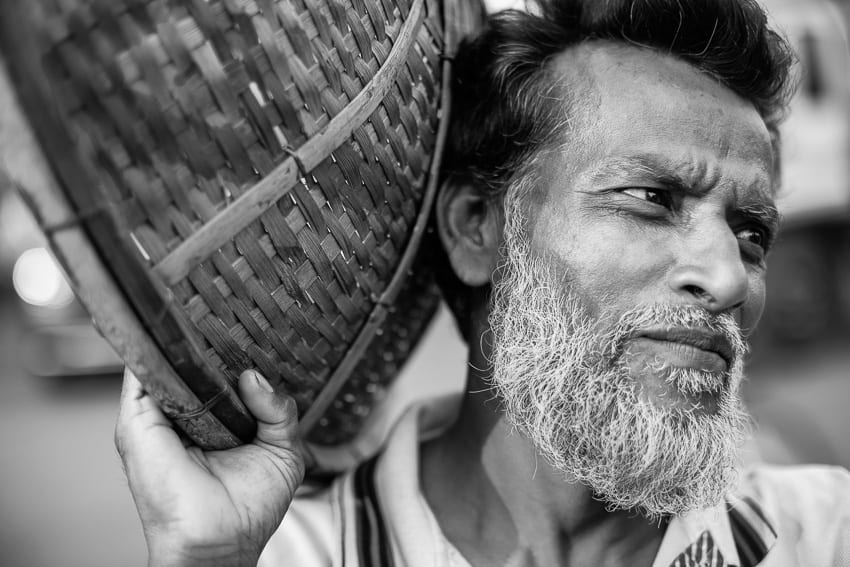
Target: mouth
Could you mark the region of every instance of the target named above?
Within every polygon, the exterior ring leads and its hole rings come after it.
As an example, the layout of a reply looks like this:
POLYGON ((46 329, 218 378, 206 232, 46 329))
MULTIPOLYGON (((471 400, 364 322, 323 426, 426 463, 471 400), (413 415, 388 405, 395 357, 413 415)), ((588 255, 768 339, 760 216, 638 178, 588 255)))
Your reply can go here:
POLYGON ((643 330, 633 335, 633 339, 645 339, 662 343, 667 343, 685 354, 689 354, 697 358, 701 355, 715 355, 721 358, 728 370, 736 359, 736 354, 732 344, 723 334, 700 328, 675 327, 643 330))

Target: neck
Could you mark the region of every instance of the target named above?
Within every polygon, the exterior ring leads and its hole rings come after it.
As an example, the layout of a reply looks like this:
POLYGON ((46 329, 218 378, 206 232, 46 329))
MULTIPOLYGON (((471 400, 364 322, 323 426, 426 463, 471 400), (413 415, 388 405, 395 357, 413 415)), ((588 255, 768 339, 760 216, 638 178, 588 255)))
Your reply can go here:
MULTIPOLYGON (((606 564, 620 556, 629 565, 651 564, 660 543, 663 528, 632 513, 610 513, 585 485, 565 480, 564 475, 539 458, 531 441, 508 423, 484 377, 472 371, 468 381, 469 387, 458 420, 446 434, 424 445, 421 466, 421 480, 424 493, 445 535, 472 565, 543 565, 606 564)), ((471 360, 470 368, 485 368, 487 362, 471 360)))

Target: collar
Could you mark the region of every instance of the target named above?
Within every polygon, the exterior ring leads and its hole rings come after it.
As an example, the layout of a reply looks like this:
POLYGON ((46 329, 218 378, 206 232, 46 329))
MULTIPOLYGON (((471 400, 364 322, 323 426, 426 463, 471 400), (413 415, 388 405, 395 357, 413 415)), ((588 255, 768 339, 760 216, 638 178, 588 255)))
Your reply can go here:
POLYGON ((713 508, 697 511, 674 517, 669 523, 654 563, 652 567, 665 567, 677 565, 703 564, 720 567, 733 566, 740 566, 740 561, 726 508, 722 504, 713 508))
MULTIPOLYGON (((393 554, 400 561, 380 564, 393 564, 414 567, 469 566, 445 537, 419 488, 419 460, 420 422, 425 415, 416 409, 407 412, 396 426, 372 473, 380 502, 375 508, 381 510, 387 521, 385 525, 393 554)), ((711 567, 757 567, 777 540, 776 532, 759 504, 750 497, 729 495, 724 503, 714 507, 677 516, 670 521, 652 567, 674 567, 696 565, 711 567)))
POLYGON ((775 530, 757 502, 751 498, 730 494, 725 503, 709 509, 692 512, 674 518, 670 523, 664 537, 653 567, 670 567, 682 565, 707 565, 713 567, 755 567, 763 560, 777 539, 775 530))

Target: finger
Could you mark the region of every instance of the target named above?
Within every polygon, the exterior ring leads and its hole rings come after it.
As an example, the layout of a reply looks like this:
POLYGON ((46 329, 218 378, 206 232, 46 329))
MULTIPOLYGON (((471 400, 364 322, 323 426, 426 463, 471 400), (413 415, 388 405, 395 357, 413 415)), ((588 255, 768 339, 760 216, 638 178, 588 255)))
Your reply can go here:
POLYGON ((119 415, 119 421, 135 418, 141 415, 145 416, 141 418, 151 422, 168 423, 168 421, 162 413, 154 401, 144 389, 142 384, 129 368, 125 368, 124 379, 121 393, 119 415))
POLYGON ((297 427, 298 417, 295 401, 289 396, 282 392, 276 392, 264 377, 255 371, 248 370, 242 373, 239 378, 239 389, 240 395, 248 408, 257 420, 258 426, 256 439, 262 442, 289 451, 297 447, 298 431, 297 427))
MULTIPOLYGON (((138 419, 147 419, 152 424, 160 424, 173 430, 177 435, 182 445, 186 447, 195 445, 194 441, 182 430, 174 425, 163 413, 156 402, 144 389, 142 384, 130 369, 126 367, 121 395, 122 399, 122 411, 125 407, 127 413, 136 412, 145 416, 138 419)), ((121 417, 119 412, 119 422, 121 417)))
POLYGON ((249 370, 240 375, 239 385, 240 394, 251 412, 258 421, 258 429, 257 438, 272 445, 290 450, 295 449, 300 454, 307 470, 315 467, 317 462, 314 456, 299 434, 297 405, 293 398, 280 391, 276 391, 261 374, 253 370, 249 370))
POLYGON ((115 443, 129 477, 133 472, 143 468, 149 470, 158 463, 168 464, 169 459, 185 458, 185 449, 171 424, 132 372, 125 370, 120 406, 115 433, 115 443))

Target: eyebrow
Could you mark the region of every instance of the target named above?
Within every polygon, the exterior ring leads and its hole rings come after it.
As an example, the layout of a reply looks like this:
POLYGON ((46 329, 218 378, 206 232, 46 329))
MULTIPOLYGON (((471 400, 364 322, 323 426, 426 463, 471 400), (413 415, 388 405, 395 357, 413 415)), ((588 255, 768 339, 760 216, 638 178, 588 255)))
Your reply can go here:
POLYGON ((632 176, 637 173, 650 175, 656 180, 672 189, 677 189, 689 193, 700 192, 700 186, 707 188, 712 187, 714 180, 706 164, 697 162, 689 162, 685 165, 666 156, 649 153, 609 159, 604 161, 589 173, 589 181, 596 183, 601 183, 607 181, 612 177, 625 177, 632 176))
POLYGON ((740 215, 748 219, 761 224, 768 228, 773 237, 778 230, 782 217, 781 213, 775 205, 771 203, 760 203, 758 204, 746 204, 736 207, 735 211, 740 215))
MULTIPOLYGON (((707 191, 717 183, 718 174, 709 171, 705 163, 689 162, 685 165, 664 155, 649 153, 614 158, 604 161, 589 173, 589 181, 596 183, 604 183, 614 177, 628 177, 637 174, 651 175, 653 179, 670 189, 692 194, 707 191)), ((781 222, 781 214, 775 205, 770 194, 762 190, 757 190, 758 202, 736 205, 735 210, 738 214, 763 224, 775 232, 781 222)))

